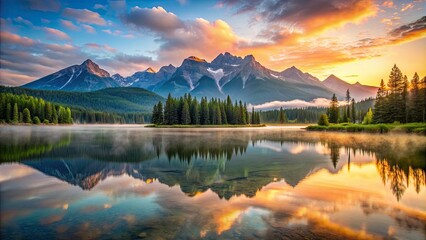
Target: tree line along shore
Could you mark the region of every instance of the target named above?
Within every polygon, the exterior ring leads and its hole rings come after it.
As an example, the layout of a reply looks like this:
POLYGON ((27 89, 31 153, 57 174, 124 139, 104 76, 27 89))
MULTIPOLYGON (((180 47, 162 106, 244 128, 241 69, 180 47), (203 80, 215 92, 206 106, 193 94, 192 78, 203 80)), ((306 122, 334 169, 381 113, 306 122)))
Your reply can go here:
POLYGON ((317 125, 307 127, 308 130, 331 131, 364 132, 374 132, 383 133, 392 131, 401 132, 405 132, 426 133, 426 77, 420 80, 416 72, 410 82, 405 74, 404 76, 400 70, 395 64, 390 73, 389 78, 386 85, 382 78, 374 104, 374 108, 369 108, 362 121, 358 122, 353 120, 353 116, 355 111, 354 100, 350 98, 349 89, 346 94, 346 105, 339 109, 339 103, 335 95, 332 96, 330 106, 325 114, 321 114, 317 125))

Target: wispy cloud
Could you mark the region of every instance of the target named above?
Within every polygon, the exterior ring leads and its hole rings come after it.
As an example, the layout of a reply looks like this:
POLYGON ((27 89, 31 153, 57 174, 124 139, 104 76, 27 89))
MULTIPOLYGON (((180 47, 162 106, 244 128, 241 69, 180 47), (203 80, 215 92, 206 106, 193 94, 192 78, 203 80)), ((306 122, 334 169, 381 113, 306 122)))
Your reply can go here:
POLYGON ((81 9, 65 8, 62 14, 63 16, 68 18, 73 19, 79 22, 92 24, 99 25, 103 26, 106 25, 106 21, 99 15, 99 13, 91 11, 87 9, 81 9))
POLYGON ((70 40, 71 38, 64 32, 54 28, 44 27, 43 29, 45 33, 49 36, 53 38, 64 40, 70 40))
POLYGON ((71 30, 75 31, 79 29, 79 27, 78 27, 71 21, 61 19, 60 21, 61 25, 70 30, 71 30))

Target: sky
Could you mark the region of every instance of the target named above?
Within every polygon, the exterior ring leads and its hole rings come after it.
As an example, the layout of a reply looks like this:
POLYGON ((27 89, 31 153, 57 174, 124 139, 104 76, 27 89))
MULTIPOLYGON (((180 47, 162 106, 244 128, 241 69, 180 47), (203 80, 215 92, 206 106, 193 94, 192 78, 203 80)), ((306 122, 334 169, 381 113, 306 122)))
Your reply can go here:
POLYGON ((251 54, 263 65, 278 72, 294 66, 323 80, 331 73, 350 83, 358 82, 369 85, 378 85, 381 79, 387 80, 392 67, 395 63, 410 80, 416 71, 422 77, 426 75, 426 1, 366 0, 219 0, 215 1, 185 0, 152 1, 146 0, 64 1, 54 0, 0 0, 0 21, 0 85, 19 86, 69 66, 79 64, 90 58, 112 74, 118 73, 127 76, 150 67, 158 70, 161 66, 171 64, 179 67, 185 57, 196 56, 211 61, 220 53, 228 52, 241 57, 251 54))

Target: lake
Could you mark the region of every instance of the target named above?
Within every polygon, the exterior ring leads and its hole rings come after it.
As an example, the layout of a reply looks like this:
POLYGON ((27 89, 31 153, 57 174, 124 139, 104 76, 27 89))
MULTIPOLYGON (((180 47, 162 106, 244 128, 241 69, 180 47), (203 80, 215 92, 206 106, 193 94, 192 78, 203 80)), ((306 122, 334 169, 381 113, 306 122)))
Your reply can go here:
POLYGON ((384 135, 308 132, 297 127, 289 128, 277 127, 225 129, 156 129, 135 125, 110 126, 106 125, 89 125, 85 126, 0 126, 0 149, 1 239, 268 239, 374 239, 378 238, 413 239, 426 239, 426 136, 392 134, 384 135))

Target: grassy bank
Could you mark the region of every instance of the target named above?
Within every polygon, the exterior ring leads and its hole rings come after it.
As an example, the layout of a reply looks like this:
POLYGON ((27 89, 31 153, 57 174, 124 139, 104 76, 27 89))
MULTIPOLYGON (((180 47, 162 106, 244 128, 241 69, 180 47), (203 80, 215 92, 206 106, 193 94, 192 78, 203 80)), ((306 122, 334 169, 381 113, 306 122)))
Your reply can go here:
POLYGON ((307 127, 306 129, 312 131, 328 131, 351 132, 358 132, 379 133, 397 132, 408 133, 413 133, 426 134, 426 123, 419 123, 397 124, 372 124, 366 125, 360 124, 342 123, 340 124, 331 124, 327 126, 312 125, 307 127))
POLYGON ((234 128, 253 127, 264 127, 267 125, 263 124, 245 125, 161 125, 149 124, 151 125, 147 125, 144 127, 157 128, 234 128))

